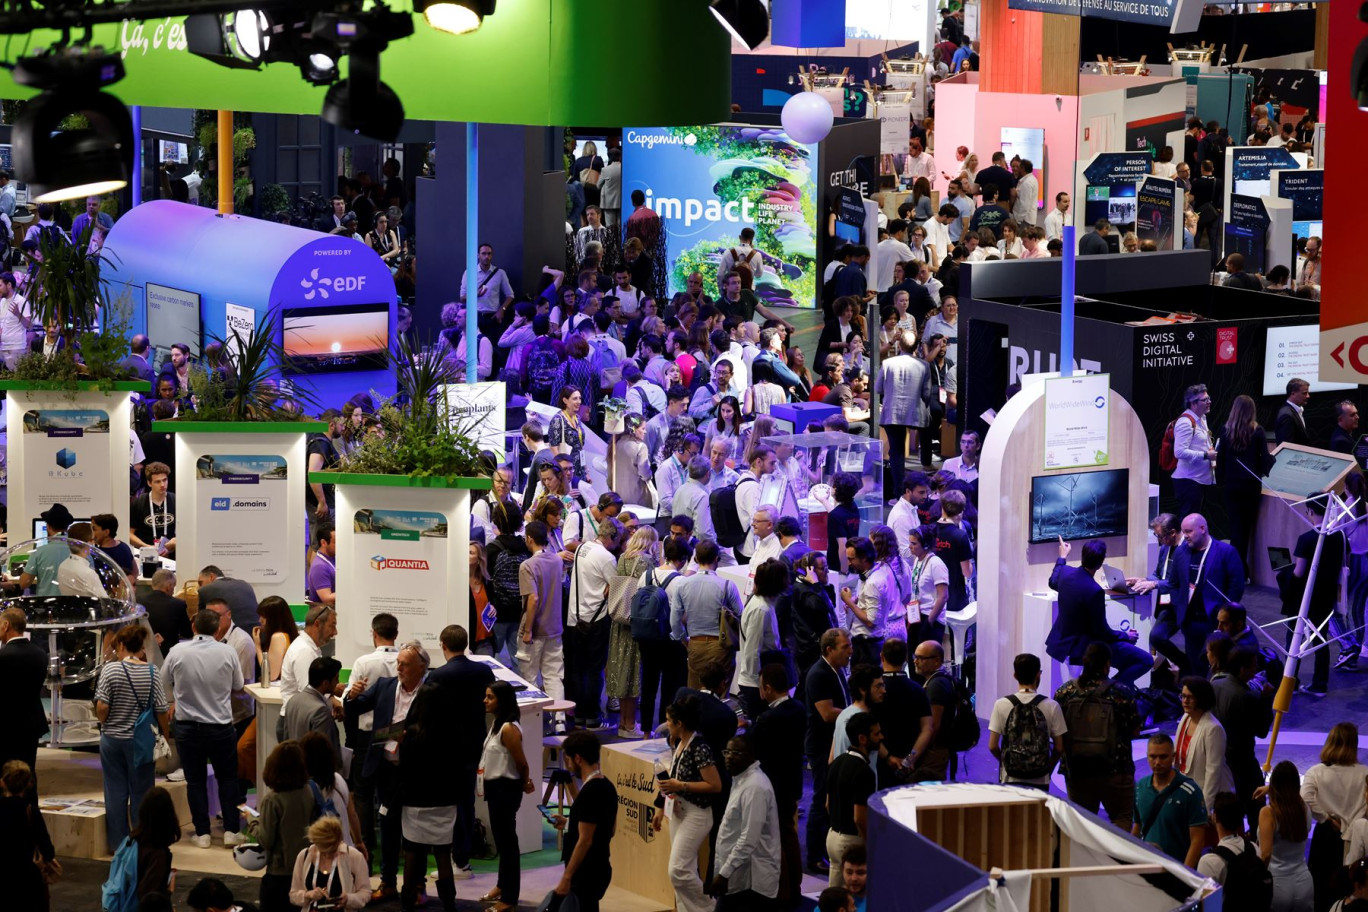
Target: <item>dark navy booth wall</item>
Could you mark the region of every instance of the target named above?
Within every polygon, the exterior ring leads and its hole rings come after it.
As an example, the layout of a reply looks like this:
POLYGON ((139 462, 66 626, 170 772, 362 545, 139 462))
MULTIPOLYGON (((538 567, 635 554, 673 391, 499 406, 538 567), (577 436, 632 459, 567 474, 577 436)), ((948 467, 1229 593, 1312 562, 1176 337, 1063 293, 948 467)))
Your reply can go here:
MULTIPOLYGON (((111 264, 105 269, 112 301, 126 292, 130 298, 132 331, 148 333, 154 346, 164 347, 180 339, 159 338, 155 312, 149 324, 145 290, 148 283, 199 295, 202 340, 226 337, 226 304, 231 303, 253 309, 259 326, 274 308, 304 309, 359 304, 384 304, 388 307, 387 334, 393 336, 397 299, 391 274, 376 252, 356 240, 237 215, 222 216, 207 208, 161 200, 148 202, 122 216, 104 243, 111 264)), ((373 391, 383 396, 393 395, 396 386, 391 371, 380 369, 292 376, 297 387, 312 390, 321 407, 338 407, 357 391, 373 391)))

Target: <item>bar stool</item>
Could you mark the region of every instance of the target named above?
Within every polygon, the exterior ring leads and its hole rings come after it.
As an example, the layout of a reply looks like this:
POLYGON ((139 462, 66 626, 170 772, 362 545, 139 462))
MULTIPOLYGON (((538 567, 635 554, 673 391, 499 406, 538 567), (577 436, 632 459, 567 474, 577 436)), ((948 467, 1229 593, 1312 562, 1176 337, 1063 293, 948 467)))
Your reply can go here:
MULTIPOLYGON (((557 801, 555 815, 560 818, 566 818, 567 793, 572 777, 568 770, 564 769, 562 747, 567 736, 563 734, 555 734, 543 737, 543 769, 549 773, 541 804, 549 808, 551 804, 551 796, 555 793, 557 801)), ((563 700, 552 702, 542 709, 548 715, 572 711, 576 705, 574 701, 563 700)), ((557 829, 557 847, 561 849, 563 841, 563 829, 557 829)))
POLYGON ((967 645, 967 631, 976 623, 977 609, 977 602, 973 601, 958 611, 945 611, 943 615, 950 638, 950 654, 951 660, 948 664, 954 665, 957 675, 962 665, 967 645))

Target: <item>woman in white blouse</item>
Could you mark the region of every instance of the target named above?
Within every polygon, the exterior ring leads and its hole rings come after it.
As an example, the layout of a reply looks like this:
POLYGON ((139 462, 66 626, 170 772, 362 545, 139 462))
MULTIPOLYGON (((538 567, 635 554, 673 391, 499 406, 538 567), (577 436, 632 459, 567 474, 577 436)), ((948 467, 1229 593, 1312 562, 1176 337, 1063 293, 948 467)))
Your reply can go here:
POLYGON ((914 560, 911 589, 916 610, 909 610, 907 617, 908 642, 913 644, 930 640, 943 642, 945 629, 941 618, 948 600, 948 569, 942 559, 933 552, 935 541, 934 527, 928 525, 913 529, 909 535, 910 550, 914 560))
POLYGON ((1181 681, 1181 698, 1184 714, 1175 736, 1176 764, 1178 771, 1195 781, 1201 789, 1207 808, 1213 807, 1215 797, 1219 792, 1234 791, 1233 777, 1225 760, 1226 732, 1211 710, 1215 703, 1215 692, 1210 682, 1200 676, 1188 676, 1181 681))
POLYGON ((1301 794, 1316 822, 1308 855, 1308 865, 1316 886, 1317 908, 1325 908, 1334 897, 1326 899, 1323 895, 1342 866, 1348 863, 1352 844, 1346 837, 1352 833, 1351 824, 1368 814, 1365 785, 1368 767, 1358 761, 1359 732, 1355 724, 1344 722, 1334 726, 1327 736, 1320 754, 1320 762, 1308 769, 1302 781, 1301 794))

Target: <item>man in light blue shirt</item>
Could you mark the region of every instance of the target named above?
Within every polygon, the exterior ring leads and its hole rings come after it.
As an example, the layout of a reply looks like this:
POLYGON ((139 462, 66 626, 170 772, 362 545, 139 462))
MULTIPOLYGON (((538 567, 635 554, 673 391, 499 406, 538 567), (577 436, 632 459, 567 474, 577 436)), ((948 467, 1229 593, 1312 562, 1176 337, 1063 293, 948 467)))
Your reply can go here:
POLYGON ((959 213, 959 217, 950 221, 947 226, 948 232, 952 243, 960 243, 967 220, 971 217, 975 208, 972 199, 964 194, 962 183, 959 179, 954 179, 949 184, 946 202, 955 206, 959 213))
POLYGON ((738 623, 742 610, 739 589, 729 580, 719 578, 715 572, 719 557, 719 548, 714 540, 700 538, 694 553, 699 571, 692 576, 677 580, 668 590, 671 612, 671 638, 686 643, 688 655, 688 686, 697 690, 703 685, 698 671, 711 661, 725 668, 726 679, 730 680, 735 667, 735 650, 722 647, 719 637, 722 610, 729 612, 738 623))
POLYGON ((673 454, 660 465, 656 472, 655 477, 658 499, 658 510, 660 515, 670 514, 673 508, 673 503, 677 492, 688 480, 687 464, 701 450, 702 442, 697 434, 685 434, 675 440, 673 454))
POLYGON ((710 499, 709 481, 711 476, 711 467, 708 459, 698 454, 689 460, 687 468, 689 479, 674 492, 670 508, 672 515, 679 516, 686 516, 693 520, 696 537, 700 540, 716 540, 716 535, 712 522, 709 503, 710 499))
MULTIPOLYGON (((33 586, 35 595, 42 597, 57 596, 61 594, 57 579, 59 566, 72 555, 66 541, 55 542, 49 541, 32 551, 20 577, 20 588, 33 586)), ((39 515, 46 523, 48 536, 64 536, 74 519, 64 504, 56 503, 39 515)))
POLYGON ((75 218, 72 225, 72 238, 79 239, 93 221, 104 234, 113 228, 114 223, 111 216, 101 211, 101 198, 97 196, 88 196, 86 200, 86 210, 75 218))

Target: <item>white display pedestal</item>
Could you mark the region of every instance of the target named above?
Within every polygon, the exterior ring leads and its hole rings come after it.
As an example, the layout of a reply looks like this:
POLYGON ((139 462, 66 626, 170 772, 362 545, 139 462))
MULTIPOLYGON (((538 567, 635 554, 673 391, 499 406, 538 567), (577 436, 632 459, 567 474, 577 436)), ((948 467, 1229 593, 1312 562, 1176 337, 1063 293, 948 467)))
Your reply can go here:
MULTIPOLYGON (((543 752, 541 748, 543 725, 543 708, 553 702, 533 685, 493 658, 468 653, 468 658, 491 667, 496 678, 512 685, 518 693, 524 753, 529 766, 529 775, 536 789, 535 795, 524 795, 517 814, 517 831, 521 855, 540 851, 543 844, 543 818, 537 806, 544 787, 543 752)), ((491 833, 488 802, 477 799, 477 817, 491 833)))
POLYGON ((326 432, 325 422, 231 422, 167 421, 154 423, 154 429, 176 433, 177 560, 187 578, 209 564, 220 567, 227 577, 250 582, 259 600, 275 595, 302 609, 305 589, 306 517, 304 476, 307 470, 307 434, 326 432))
POLYGON ((0 390, 7 392, 6 423, 7 435, 9 542, 15 543, 32 538, 33 522, 54 503, 63 503, 76 519, 88 520, 93 514, 108 513, 118 518, 120 536, 126 539, 130 509, 130 482, 131 393, 150 389, 144 381, 115 381, 109 391, 96 389, 93 382, 81 383, 82 388, 72 392, 55 384, 9 380, 0 382, 0 390))
POLYGON ((418 639, 434 656, 441 657, 439 634, 448 624, 458 624, 470 630, 469 571, 471 492, 490 489, 489 478, 419 479, 399 476, 311 472, 308 480, 335 485, 337 598, 338 630, 335 655, 345 667, 374 648, 370 632, 371 618, 384 611, 398 618, 400 642, 418 639))
MULTIPOLYGON (((1040 693, 1052 696, 1060 686, 1073 677, 1068 665, 1055 660, 1046 653, 1046 640, 1058 616, 1058 596, 1051 590, 1024 593, 1022 605, 1022 651, 1039 656, 1042 661, 1042 679, 1039 689, 1040 693)), ((1154 624, 1154 602, 1152 593, 1132 596, 1109 593, 1106 599, 1107 623, 1115 630, 1135 629, 1140 633, 1136 646, 1150 652, 1150 633, 1154 624)), ((1149 685, 1149 672, 1135 681, 1135 686, 1144 687, 1149 685)))

